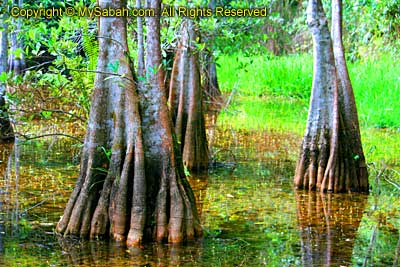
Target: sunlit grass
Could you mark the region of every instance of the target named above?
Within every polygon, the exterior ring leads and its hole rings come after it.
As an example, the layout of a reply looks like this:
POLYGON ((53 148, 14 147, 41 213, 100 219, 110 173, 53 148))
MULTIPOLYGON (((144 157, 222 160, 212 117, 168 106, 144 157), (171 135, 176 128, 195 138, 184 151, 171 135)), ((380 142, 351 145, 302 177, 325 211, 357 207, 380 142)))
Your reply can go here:
MULTIPOLYGON (((263 130, 282 131, 296 133, 300 139, 304 132, 307 117, 312 80, 312 55, 305 54, 281 57, 256 56, 249 58, 242 55, 220 56, 218 74, 221 89, 231 100, 229 106, 223 111, 218 120, 219 125, 228 125, 234 129, 263 130)), ((353 85, 361 128, 364 150, 368 162, 383 162, 392 166, 398 166, 398 161, 400 137, 400 91, 400 63, 389 56, 384 56, 377 60, 365 60, 349 64, 349 70, 353 85)))
POLYGON ((354 89, 359 112, 360 121, 362 126, 370 128, 389 128, 400 129, 400 61, 387 56, 384 56, 376 61, 371 59, 364 62, 358 62, 350 65, 349 70, 354 89))
POLYGON ((235 87, 242 95, 253 96, 273 95, 280 96, 286 96, 302 98, 307 98, 311 90, 312 78, 312 60, 311 56, 306 54, 302 55, 295 55, 284 57, 275 57, 269 58, 265 56, 254 56, 250 58, 239 54, 230 56, 220 56, 218 63, 219 63, 218 74, 220 85, 223 92, 231 92, 235 87))
POLYGON ((223 111, 218 119, 218 124, 223 125, 229 124, 238 129, 265 130, 284 131, 288 131, 300 134, 304 133, 305 126, 304 122, 307 118, 307 113, 308 107, 302 100, 283 96, 281 97, 276 96, 266 97, 237 96, 233 104, 227 109, 223 111))
MULTIPOLYGON (((299 109, 298 105, 308 105, 312 82, 312 67, 313 63, 312 56, 308 54, 269 58, 265 56, 256 56, 248 58, 241 55, 223 56, 219 57, 219 64, 218 75, 222 92, 230 93, 234 88, 236 96, 246 96, 256 98, 266 96, 275 96, 293 98, 300 101, 290 105, 295 114, 299 109)), ((400 72, 400 62, 388 56, 384 56, 377 60, 366 60, 349 64, 349 70, 354 90, 361 126, 369 128, 392 128, 396 129, 400 127, 400 72)), ((261 101, 247 99, 256 105, 261 101)), ((300 123, 304 122, 305 115, 299 118, 300 123)), ((282 98, 276 98, 277 102, 282 101, 282 98)), ((251 110, 258 111, 257 107, 251 110)), ((290 110, 285 113, 289 114, 290 110)))

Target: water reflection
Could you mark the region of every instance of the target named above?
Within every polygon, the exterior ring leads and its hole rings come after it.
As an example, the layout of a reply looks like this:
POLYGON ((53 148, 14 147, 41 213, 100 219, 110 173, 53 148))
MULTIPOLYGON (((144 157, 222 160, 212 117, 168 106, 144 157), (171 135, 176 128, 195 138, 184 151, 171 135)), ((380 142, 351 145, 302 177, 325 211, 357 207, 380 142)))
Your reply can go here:
POLYGON ((296 194, 297 216, 301 239, 302 259, 303 266, 348 266, 352 265, 351 259, 358 228, 364 212, 367 202, 367 196, 356 194, 351 195, 345 194, 340 194, 336 195, 330 194, 323 194, 316 192, 297 191, 296 194))
POLYGON ((69 266, 78 266, 82 267, 91 266, 156 266, 160 267, 173 266, 191 266, 195 259, 199 259, 201 248, 201 242, 192 243, 184 246, 176 245, 158 244, 160 243, 149 244, 141 248, 128 248, 121 244, 115 242, 99 241, 81 241, 69 239, 63 239, 59 238, 60 244, 63 250, 63 253, 69 266))
POLYGON ((15 159, 15 151, 12 145, 0 147, 0 231, 7 233, 0 236, 0 245, 4 252, 0 254, 0 266, 208 266, 335 266, 362 266, 368 250, 373 228, 383 217, 388 222, 379 226, 375 244, 372 248, 370 266, 392 266, 400 253, 400 243, 398 239, 400 198, 396 195, 392 196, 384 195, 379 196, 379 210, 375 210, 376 201, 371 200, 366 206, 366 195, 320 195, 315 193, 297 192, 293 197, 292 180, 294 163, 285 156, 292 146, 273 134, 254 136, 242 136, 235 132, 240 145, 236 150, 233 145, 224 151, 224 145, 216 144, 222 163, 230 162, 230 153, 236 153, 238 164, 233 170, 226 164, 216 165, 208 174, 189 177, 195 194, 205 234, 203 240, 181 247, 148 243, 142 249, 132 250, 111 242, 81 242, 77 241, 59 242, 53 233, 54 226, 59 219, 76 181, 79 169, 76 157, 80 152, 75 143, 51 140, 19 143, 19 164, 15 159), (254 148, 249 147, 251 139, 265 142, 254 148), (361 225, 359 225, 365 205, 366 211, 361 225), (15 224, 16 218, 20 224, 15 224))
POLYGON ((194 194, 196 201, 196 203, 198 214, 201 220, 203 219, 203 213, 204 205, 207 200, 206 200, 208 184, 209 176, 208 178, 208 173, 203 173, 199 174, 193 174, 187 178, 190 184, 194 194))
MULTIPOLYGON (((6 169, 9 169, 11 165, 11 160, 10 156, 12 152, 13 148, 13 144, 1 144, 0 147, 0 177, 4 177, 8 173, 6 169)), ((6 219, 3 212, 4 208, 4 199, 7 195, 8 192, 5 187, 3 188, 0 187, 0 253, 4 253, 4 244, 5 226, 4 224, 6 219)), ((2 261, 0 258, 0 263, 2 263, 2 261)))

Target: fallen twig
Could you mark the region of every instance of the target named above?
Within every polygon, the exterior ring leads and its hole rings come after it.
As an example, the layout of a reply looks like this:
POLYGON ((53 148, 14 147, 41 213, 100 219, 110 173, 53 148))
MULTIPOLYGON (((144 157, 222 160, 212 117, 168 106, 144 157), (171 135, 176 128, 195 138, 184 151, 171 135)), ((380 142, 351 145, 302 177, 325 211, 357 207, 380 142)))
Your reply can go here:
POLYGON ((371 237, 370 241, 366 254, 364 261, 362 266, 365 267, 367 266, 367 263, 368 261, 371 257, 373 247, 376 239, 378 227, 378 225, 375 225, 374 228, 373 233, 371 237))
POLYGON ((18 137, 21 137, 25 139, 26 140, 31 140, 46 137, 57 136, 61 136, 70 138, 75 140, 81 143, 83 143, 85 142, 81 139, 71 135, 62 133, 53 133, 45 134, 34 136, 29 136, 19 133, 18 132, 18 137))

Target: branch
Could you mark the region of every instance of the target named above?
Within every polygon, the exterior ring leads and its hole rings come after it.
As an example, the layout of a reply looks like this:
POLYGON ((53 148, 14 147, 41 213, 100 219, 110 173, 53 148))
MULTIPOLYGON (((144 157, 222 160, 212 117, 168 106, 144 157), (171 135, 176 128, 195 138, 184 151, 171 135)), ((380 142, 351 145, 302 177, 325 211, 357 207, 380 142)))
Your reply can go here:
POLYGON ((46 109, 42 109, 42 111, 52 112, 54 113, 58 113, 65 114, 80 120, 83 122, 86 122, 86 119, 82 117, 72 113, 62 110, 58 110, 46 109))
POLYGON ((36 69, 41 68, 39 67, 46 65, 46 64, 50 64, 54 61, 48 61, 41 63, 24 69, 23 70, 23 71, 27 71, 32 69, 36 69))
POLYGON ((366 267, 367 265, 368 260, 371 259, 371 255, 376 238, 378 229, 378 225, 375 225, 374 228, 370 241, 366 254, 362 267, 366 267))
MULTIPOLYGON (((80 120, 83 122, 86 122, 86 119, 82 117, 72 113, 62 110, 43 109, 42 109, 38 111, 35 111, 35 113, 39 114, 44 111, 50 112, 57 113, 65 114, 80 120)), ((17 112, 32 113, 32 111, 27 110, 23 109, 13 108, 14 109, 9 109, 10 112, 17 112)))
POLYGON ((34 136, 29 136, 21 133, 17 133, 17 136, 18 134, 20 138, 21 137, 27 140, 31 140, 46 137, 57 136, 61 136, 70 138, 77 141, 81 143, 83 143, 85 142, 81 139, 71 135, 62 133, 53 133, 45 134, 34 136))
POLYGON ((31 207, 28 208, 24 210, 21 214, 27 213, 28 211, 33 209, 44 204, 46 201, 53 197, 57 195, 59 195, 62 193, 56 193, 46 198, 40 202, 36 204, 31 207))
POLYGON ((79 72, 94 73, 102 74, 107 75, 114 76, 118 77, 123 78, 135 84, 137 82, 123 75, 110 72, 99 71, 97 70, 92 70, 76 69, 72 69, 68 68, 67 70, 79 72))

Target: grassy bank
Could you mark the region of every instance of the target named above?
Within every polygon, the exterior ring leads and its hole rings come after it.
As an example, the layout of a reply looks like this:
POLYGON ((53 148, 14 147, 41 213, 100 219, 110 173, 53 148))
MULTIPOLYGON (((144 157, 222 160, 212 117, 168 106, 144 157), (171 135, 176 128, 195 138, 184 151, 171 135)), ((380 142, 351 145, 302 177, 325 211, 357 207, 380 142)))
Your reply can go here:
MULTIPOLYGON (((304 54, 281 57, 271 57, 255 56, 250 58, 239 55, 228 56, 223 54, 218 60, 219 65, 218 74, 221 89, 231 101, 229 107, 224 110, 219 118, 219 124, 229 125, 233 128, 240 129, 289 131, 299 135, 303 134, 307 117, 312 80, 312 69, 313 61, 311 55, 304 54)), ((400 75, 398 71, 400 63, 392 58, 384 56, 377 60, 370 59, 349 64, 349 71, 353 84, 359 115, 365 153, 369 162, 384 162, 391 165, 398 165, 400 134, 400 75)))

